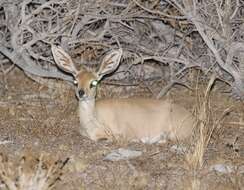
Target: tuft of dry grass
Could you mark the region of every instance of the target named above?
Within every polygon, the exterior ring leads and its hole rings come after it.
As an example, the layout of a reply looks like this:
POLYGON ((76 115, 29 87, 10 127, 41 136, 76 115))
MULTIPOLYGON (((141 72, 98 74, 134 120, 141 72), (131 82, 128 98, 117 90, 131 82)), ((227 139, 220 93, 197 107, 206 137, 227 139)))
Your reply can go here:
POLYGON ((212 75, 212 76, 209 82, 206 90, 203 96, 199 95, 200 94, 197 95, 198 99, 198 105, 196 111, 197 120, 197 124, 195 128, 194 140, 192 142, 194 143, 193 147, 193 151, 189 152, 186 156, 186 161, 189 167, 189 169, 196 171, 202 168, 204 163, 204 154, 207 148, 215 130, 220 128, 220 124, 222 120, 223 120, 227 113, 229 113, 230 109, 226 109, 222 114, 221 116, 217 118, 213 118, 213 114, 212 113, 214 109, 213 108, 210 101, 210 93, 216 79, 215 75, 212 75))
POLYGON ((207 147, 215 127, 214 125, 210 126, 210 117, 211 105, 209 99, 210 101, 210 90, 213 84, 214 84, 215 79, 216 78, 212 77, 209 82, 207 88, 203 97, 201 97, 198 93, 198 104, 196 112, 197 120, 196 130, 195 137, 193 138, 197 139, 193 148, 193 151, 189 152, 186 156, 186 161, 189 168, 195 171, 195 170, 200 169, 203 165, 203 159, 204 153, 207 147))
POLYGON ((62 175, 62 171, 64 167, 68 161, 68 158, 64 161, 59 160, 57 161, 50 161, 44 160, 44 156, 42 155, 38 158, 22 157, 19 163, 14 163, 8 160, 6 156, 1 155, 0 158, 0 189, 7 190, 50 190, 54 188, 56 184, 60 179, 62 175))
POLYGON ((204 94, 202 97, 199 92, 197 95, 198 100, 196 112, 197 119, 197 123, 195 127, 195 132, 190 146, 192 147, 192 151, 188 152, 185 157, 186 163, 188 167, 188 171, 190 171, 191 175, 188 187, 187 189, 190 189, 195 190, 200 189, 201 185, 201 182, 199 178, 198 180, 197 174, 199 170, 203 168, 204 162, 204 155, 206 151, 211 139, 213 136, 213 132, 221 127, 220 123, 223 120, 227 113, 229 113, 229 109, 225 110, 220 117, 216 118, 213 117, 213 111, 214 109, 211 104, 210 97, 211 90, 213 87, 214 83, 216 79, 215 75, 212 75, 211 79, 210 79, 204 94))

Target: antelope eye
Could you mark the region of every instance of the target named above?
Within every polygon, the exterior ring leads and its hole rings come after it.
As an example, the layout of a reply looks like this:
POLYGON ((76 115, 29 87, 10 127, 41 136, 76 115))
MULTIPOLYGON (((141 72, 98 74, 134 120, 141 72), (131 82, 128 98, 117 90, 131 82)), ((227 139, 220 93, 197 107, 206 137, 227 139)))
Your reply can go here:
POLYGON ((77 80, 74 80, 73 82, 76 86, 78 84, 77 80))
POLYGON ((97 80, 93 80, 90 84, 90 88, 96 87, 98 83, 98 81, 97 80))

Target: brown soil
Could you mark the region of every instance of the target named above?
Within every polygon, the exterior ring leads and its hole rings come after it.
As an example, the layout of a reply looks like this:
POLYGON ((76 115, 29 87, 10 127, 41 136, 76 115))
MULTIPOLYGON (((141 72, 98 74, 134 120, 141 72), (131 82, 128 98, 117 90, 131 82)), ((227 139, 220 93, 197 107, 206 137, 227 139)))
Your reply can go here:
MULTIPOLYGON (((204 157, 204 167, 195 173, 187 167, 184 154, 178 154, 170 151, 170 147, 174 144, 171 142, 159 145, 146 145, 138 143, 104 142, 94 142, 84 137, 79 134, 79 121, 77 113, 77 107, 78 103, 72 90, 67 86, 63 89, 53 90, 38 84, 26 77, 21 71, 16 70, 7 77, 5 84, 7 88, 0 84, 0 152, 8 156, 11 162, 18 162, 23 155, 31 157, 38 157, 42 154, 53 160, 71 158, 65 167, 60 181, 57 182, 54 189, 66 190, 81 189, 89 189, 93 190, 98 189, 244 189, 244 108, 243 103, 236 101, 224 94, 219 92, 219 90, 213 91, 211 101, 213 114, 220 117, 224 110, 231 107, 231 112, 221 123, 221 129, 213 135, 204 157), (111 150, 120 148, 120 147, 143 151, 143 155, 137 158, 127 161, 111 162, 103 160, 104 156, 108 154, 111 150), (218 173, 209 169, 212 164, 228 164, 236 168, 230 173, 218 173)), ((174 93, 174 99, 190 109, 196 105, 196 99, 193 92, 185 91, 181 90, 174 93)))

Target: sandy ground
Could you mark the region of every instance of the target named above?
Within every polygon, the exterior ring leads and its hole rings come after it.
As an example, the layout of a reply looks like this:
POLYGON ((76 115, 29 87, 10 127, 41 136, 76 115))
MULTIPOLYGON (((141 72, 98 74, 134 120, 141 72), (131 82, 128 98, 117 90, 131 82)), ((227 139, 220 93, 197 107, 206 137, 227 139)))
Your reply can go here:
MULTIPOLYGON (((54 189, 64 190, 87 189, 95 190, 100 189, 213 189, 244 189, 244 108, 243 103, 234 100, 218 90, 213 90, 212 94, 211 103, 212 111, 215 118, 220 118, 221 114, 227 109, 231 109, 231 111, 220 124, 220 129, 213 134, 208 147, 204 155, 204 163, 202 168, 196 171, 190 168, 186 161, 184 153, 171 151, 171 147, 176 143, 170 142, 163 144, 146 145, 141 143, 119 142, 93 142, 79 134, 79 121, 77 113, 77 109, 78 103, 72 90, 67 87, 63 89, 53 90, 38 84, 29 79, 20 70, 14 70, 6 79, 6 83, 0 83, 0 151, 3 155, 8 157, 9 162, 14 163, 18 165, 22 156, 29 157, 34 159, 39 158, 41 154, 52 163, 59 159, 64 160, 69 157, 68 162, 62 170, 62 174, 61 179, 56 182, 54 189), (113 162, 104 160, 105 155, 120 147, 142 151, 142 156, 128 160, 113 162), (226 167, 228 171, 221 171, 210 169, 216 166, 226 167), (7 88, 3 88, 5 84, 7 88)), ((186 91, 175 91, 173 99, 192 111, 196 103, 196 99, 193 94, 186 91)), ((0 189, 5 189, 5 185, 1 184, 0 189)), ((35 166, 30 166, 35 172, 35 166)))

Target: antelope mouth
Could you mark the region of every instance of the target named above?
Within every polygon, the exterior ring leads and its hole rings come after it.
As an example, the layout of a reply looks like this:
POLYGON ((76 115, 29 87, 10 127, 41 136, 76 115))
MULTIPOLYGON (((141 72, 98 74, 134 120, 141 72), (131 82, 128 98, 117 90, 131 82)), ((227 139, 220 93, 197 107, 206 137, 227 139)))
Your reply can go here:
POLYGON ((95 97, 86 96, 86 95, 82 97, 79 97, 77 94, 76 96, 79 101, 86 102, 88 102, 92 100, 95 100, 95 97))

